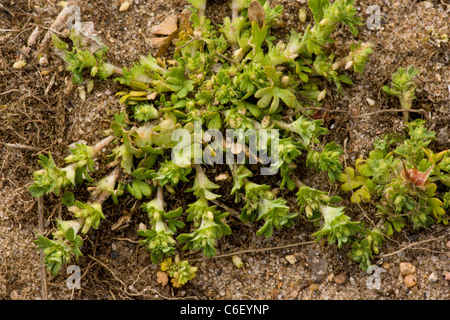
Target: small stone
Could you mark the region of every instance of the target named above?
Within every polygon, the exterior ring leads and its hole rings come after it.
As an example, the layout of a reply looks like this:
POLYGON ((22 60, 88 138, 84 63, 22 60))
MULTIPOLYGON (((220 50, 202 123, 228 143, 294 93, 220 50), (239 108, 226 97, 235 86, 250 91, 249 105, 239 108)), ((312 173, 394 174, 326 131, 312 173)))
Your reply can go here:
POLYGON ((385 261, 382 265, 383 268, 387 270, 388 269, 390 268, 390 264, 386 262, 385 261))
POLYGON ((296 298, 298 295, 299 293, 296 289, 294 292, 293 290, 290 294, 291 299, 292 298, 296 298))
POLYGON ((39 64, 42 66, 47 66, 48 64, 48 59, 46 55, 43 55, 39 60, 39 64))
POLYGON ((231 179, 231 177, 227 174, 229 173, 222 173, 215 177, 215 181, 226 181, 231 179))
POLYGON ((334 279, 335 283, 339 285, 341 285, 345 283, 347 279, 347 278, 345 273, 341 273, 337 275, 336 275, 334 279))
POLYGON ((425 9, 429 9, 433 7, 433 4, 432 3, 428 1, 426 1, 422 2, 422 3, 425 9))
POLYGON ((448 271, 444 271, 444 280, 450 280, 450 272, 448 271))
POLYGON ((417 271, 416 270, 415 266, 410 263, 406 262, 402 262, 401 264, 400 262, 400 272, 401 276, 405 276, 413 274, 417 271))
POLYGON ((84 88, 83 87, 79 87, 78 90, 78 94, 81 100, 84 100, 82 101, 86 100, 86 92, 84 88))
POLYGON ((288 255, 284 257, 286 258, 285 259, 292 265, 294 265, 297 261, 297 260, 294 255, 288 255))
POLYGON ((1 282, 0 283, 0 295, 2 296, 7 294, 7 287, 5 283, 1 282))
POLYGON ((111 257, 114 261, 115 260, 119 258, 119 253, 115 251, 111 252, 111 257))
POLYGON ((405 275, 404 281, 405 285, 409 288, 410 288, 416 285, 417 284, 416 275, 414 274, 410 274, 406 276, 405 275))
MULTIPOLYGON (((446 247, 450 249, 450 240, 446 243, 446 247)), ((449 93, 450 91, 450 85, 449 87, 449 93)))
POLYGON ((156 35, 169 35, 176 31, 178 27, 177 25, 178 19, 177 15, 173 14, 173 15, 168 16, 161 24, 154 26, 149 29, 150 33, 156 35))
POLYGON ((374 106, 375 105, 375 101, 374 100, 370 98, 366 98, 367 103, 371 106, 374 106))
POLYGON ((309 288, 311 292, 317 291, 319 290, 319 286, 317 284, 313 283, 312 283, 309 288))
POLYGON ((167 43, 167 38, 165 37, 150 37, 152 38, 147 38, 144 40, 146 44, 150 45, 153 48, 159 48, 163 46, 163 45, 167 43))
POLYGON ((16 290, 13 290, 10 294, 10 298, 13 300, 19 300, 19 296, 16 290))
POLYGON ((274 289, 270 291, 269 295, 270 295, 272 299, 276 299, 278 295, 280 292, 278 289, 274 289))
POLYGON ((127 11, 129 8, 131 4, 129 1, 127 1, 123 2, 120 6, 119 11, 122 12, 127 11))
POLYGON ((17 69, 21 69, 22 68, 27 64, 25 60, 18 60, 20 61, 16 61, 13 65, 13 68, 17 69))
POLYGON ((330 282, 332 282, 334 278, 334 274, 332 273, 328 275, 327 280, 330 282))
POLYGON ((434 272, 430 274, 429 277, 428 276, 430 282, 436 282, 438 279, 435 273, 434 272))

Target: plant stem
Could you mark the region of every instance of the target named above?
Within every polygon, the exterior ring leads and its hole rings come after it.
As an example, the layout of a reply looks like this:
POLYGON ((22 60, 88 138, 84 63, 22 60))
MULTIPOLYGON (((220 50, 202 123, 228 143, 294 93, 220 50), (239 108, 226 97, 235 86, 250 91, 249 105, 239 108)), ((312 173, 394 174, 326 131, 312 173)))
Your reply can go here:
POLYGON ((113 141, 115 137, 113 136, 108 136, 108 137, 104 139, 98 143, 93 147, 94 153, 95 154, 97 154, 99 152, 112 141, 113 141))
POLYGON ((163 189, 162 187, 158 185, 157 190, 157 196, 158 204, 162 210, 164 207, 164 202, 163 189))
POLYGON ((295 184, 298 187, 296 188, 300 188, 302 186, 307 186, 304 183, 295 176, 292 176, 293 179, 295 184))
POLYGON ((275 126, 279 128, 290 132, 291 130, 292 132, 292 129, 290 125, 283 121, 279 120, 275 120, 274 123, 275 126))
MULTIPOLYGON (((408 94, 400 99, 401 107, 403 109, 411 109, 412 105, 412 101, 409 96, 408 94)), ((407 111, 403 111, 403 122, 405 123, 409 122, 409 112, 407 111)))

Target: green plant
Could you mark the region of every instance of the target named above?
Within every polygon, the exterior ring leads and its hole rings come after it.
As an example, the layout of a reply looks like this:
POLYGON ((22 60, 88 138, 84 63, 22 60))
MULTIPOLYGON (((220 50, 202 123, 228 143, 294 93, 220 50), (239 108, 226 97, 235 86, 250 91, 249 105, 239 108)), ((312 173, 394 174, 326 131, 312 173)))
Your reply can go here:
POLYGON ((301 184, 297 193, 297 199, 301 212, 304 212, 309 219, 315 219, 316 217, 315 213, 319 213, 324 222, 319 230, 313 234, 319 241, 323 237, 327 237, 329 244, 338 243, 338 247, 341 248, 343 244, 351 242, 353 236, 362 230, 359 222, 352 222, 350 217, 344 214, 344 207, 335 207, 330 204, 338 202, 342 199, 336 196, 330 197, 326 193, 301 184))
POLYGON ((96 183, 95 186, 90 188, 91 194, 91 200, 87 203, 83 203, 74 199, 74 194, 70 192, 65 192, 62 201, 74 215, 77 220, 57 220, 57 229, 52 235, 51 239, 42 235, 38 235, 37 239, 33 242, 42 250, 45 256, 44 261, 48 270, 52 275, 56 276, 59 272, 62 266, 70 262, 73 256, 77 259, 82 256, 81 249, 83 244, 83 240, 81 236, 87 234, 90 228, 97 229, 100 221, 104 216, 102 212, 102 203, 107 200, 109 196, 116 197, 122 195, 122 191, 114 189, 119 173, 117 169, 96 183))
POLYGON ((104 80, 115 74, 122 74, 122 70, 113 65, 104 61, 106 52, 109 51, 107 47, 100 43, 91 43, 94 41, 89 41, 90 45, 84 45, 89 42, 86 41, 81 33, 77 33, 74 28, 69 36, 73 44, 72 50, 68 51, 69 45, 60 39, 56 35, 52 35, 54 45, 56 52, 64 58, 68 62, 67 70, 72 72, 73 76, 72 81, 75 85, 84 82, 83 71, 86 69, 90 69, 90 76, 104 80))
POLYGON ((93 170, 94 158, 102 148, 109 144, 112 140, 112 137, 108 137, 103 140, 94 146, 88 146, 81 144, 76 144, 75 148, 70 149, 72 154, 66 157, 65 160, 69 165, 63 168, 59 168, 54 161, 49 151, 48 158, 43 155, 39 155, 39 164, 44 168, 33 173, 33 185, 29 188, 29 192, 35 197, 39 197, 47 194, 54 193, 58 196, 61 189, 74 186, 76 182, 80 183, 85 179, 92 181, 88 174, 88 170, 93 170))
POLYGON ((440 197, 436 183, 441 183, 445 186, 449 186, 448 164, 449 150, 444 150, 436 154, 428 147, 435 138, 435 133, 426 129, 422 120, 416 120, 407 124, 405 136, 398 136, 390 134, 374 142, 374 148, 367 159, 356 159, 354 168, 348 166, 340 176, 342 190, 353 193, 351 201, 356 203, 367 202, 374 196, 378 201, 378 215, 385 226, 381 229, 389 236, 395 231, 400 231, 405 226, 407 221, 411 222, 414 228, 426 227, 435 222, 449 223, 443 205, 444 197, 440 197))
MULTIPOLYGON (((407 68, 399 68, 397 72, 392 74, 391 87, 383 86, 383 90, 387 93, 395 96, 400 100, 401 108, 406 109, 411 109, 412 105, 412 102, 415 98, 415 91, 417 86, 413 79, 416 75, 418 75, 421 71, 410 66, 407 68)), ((409 121, 409 116, 406 110, 403 114, 403 120, 405 123, 409 121)))
MULTIPOLYGON (((174 286, 181 286, 193 278, 196 269, 183 262, 170 260, 181 244, 185 250, 200 250, 209 258, 219 251, 221 242, 231 231, 228 212, 221 212, 219 202, 225 191, 210 178, 208 166, 222 161, 224 156, 243 160, 227 162, 233 180, 230 192, 241 209, 240 220, 258 224, 257 236, 269 237, 285 227, 293 227, 302 212, 319 229, 312 235, 318 240, 327 238, 329 245, 352 246, 351 258, 367 268, 380 247, 389 226, 400 227, 406 210, 418 209, 408 217, 415 227, 428 225, 431 220, 446 221, 442 209, 449 201, 441 202, 437 184, 449 185, 449 156, 447 152, 433 153, 429 146, 435 138, 433 132, 428 132, 420 121, 409 122, 405 136, 388 136, 378 141, 367 159, 357 159, 354 168, 341 166, 342 148, 335 142, 326 142, 328 131, 323 120, 313 117, 315 108, 321 107, 331 91, 323 86, 325 81, 339 92, 352 83, 348 70, 362 73, 374 46, 370 43, 353 44, 345 57, 337 57, 329 51, 333 33, 339 25, 346 25, 355 37, 362 20, 357 16, 353 0, 308 0, 313 20, 302 33, 292 31, 286 41, 278 41, 272 32, 282 12, 282 6, 270 7, 266 1, 232 0, 232 18, 225 18, 222 25, 216 27, 205 15, 206 1, 192 1, 193 8, 188 21, 181 22, 173 57, 166 62, 149 54, 127 67, 111 69, 118 75, 115 79, 124 89, 116 94, 125 109, 114 117, 111 127, 106 133, 114 144, 109 156, 109 166, 120 172, 122 184, 102 186, 90 187, 105 195, 101 200, 94 199, 84 202, 65 199, 76 222, 60 223, 52 241, 38 238, 39 247, 46 252, 47 264, 54 274, 74 255, 79 258, 80 240, 77 233, 86 234, 106 217, 100 206, 110 195, 115 203, 121 195, 143 204, 140 208, 148 214, 149 228, 142 226, 138 232, 142 245, 150 250, 153 263, 161 263, 172 278, 174 286), (380 199, 379 217, 381 222, 374 229, 365 229, 363 221, 354 221, 338 203, 342 199, 304 185, 297 177, 298 166, 323 172, 332 184, 339 179, 344 191, 353 191, 352 202, 367 201, 373 197, 380 199), (409 171, 416 167, 423 172, 433 165, 424 189, 402 178, 402 159, 409 171), (179 196, 184 190, 196 199, 175 210, 172 203, 164 204, 164 191, 179 196), (264 174, 281 178, 274 183, 257 183, 264 174), (292 206, 287 199, 297 187, 298 206, 292 206), (225 135, 229 129, 235 129, 237 142, 225 135), (258 178, 255 167, 261 170, 258 178)), ((35 196, 61 192, 84 182, 94 183, 89 174, 95 168, 93 160, 99 150, 77 144, 66 159, 68 167, 60 169, 51 156, 39 158, 44 169, 35 172, 30 192, 35 196)), ((55 40, 55 47, 63 52, 76 83, 83 82, 83 71, 89 67, 91 76, 109 80, 104 46, 93 52, 84 44, 82 38, 72 37, 73 46, 71 52, 62 40, 55 40)), ((404 99, 411 99, 414 86, 408 77, 402 86, 394 87, 404 99)), ((407 71, 411 77, 416 71, 407 71)))
POLYGON ((178 288, 182 286, 195 277, 195 272, 197 271, 197 267, 193 267, 189 265, 188 261, 180 261, 177 255, 173 262, 172 258, 165 259, 161 264, 161 270, 166 271, 172 279, 171 280, 174 287, 178 288))
POLYGON ((151 258, 154 263, 160 263, 163 259, 165 257, 173 255, 175 251, 175 245, 176 241, 173 237, 177 228, 184 228, 184 222, 174 219, 182 215, 182 208, 165 213, 164 208, 164 203, 162 187, 158 187, 157 196, 155 199, 142 205, 142 207, 148 214, 151 226, 150 230, 143 228, 138 231, 138 235, 147 238, 141 241, 141 245, 145 246, 151 253, 151 258))

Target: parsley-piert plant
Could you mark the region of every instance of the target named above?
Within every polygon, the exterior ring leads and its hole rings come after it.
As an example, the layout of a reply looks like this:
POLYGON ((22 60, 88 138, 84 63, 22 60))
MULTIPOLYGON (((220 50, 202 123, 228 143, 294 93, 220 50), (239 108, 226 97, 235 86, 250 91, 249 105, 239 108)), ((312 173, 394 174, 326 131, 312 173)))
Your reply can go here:
POLYGON ((35 172, 30 192, 37 197, 52 193, 56 195, 64 194, 63 201, 73 216, 73 220, 57 220, 57 229, 51 238, 40 235, 36 243, 44 251, 48 268, 54 275, 73 258, 81 257, 82 237, 108 216, 102 209, 103 202, 110 198, 116 203, 123 197, 134 199, 149 220, 137 230, 142 245, 150 251, 152 261, 168 272, 174 286, 178 287, 193 279, 196 269, 186 261, 171 258, 184 250, 198 250, 208 257, 216 255, 224 238, 231 233, 229 213, 218 204, 225 191, 210 176, 211 163, 197 153, 206 152, 213 158, 223 153, 244 154, 244 162, 224 165, 232 180, 230 192, 241 209, 240 220, 257 225, 256 235, 269 237, 287 227, 294 227, 300 216, 315 223, 319 229, 312 235, 318 240, 327 238, 329 245, 352 245, 352 258, 366 268, 371 264, 372 252, 378 253, 383 237, 379 229, 365 229, 363 221, 353 221, 339 203, 342 199, 305 185, 294 172, 299 164, 308 170, 324 172, 331 182, 342 181, 344 190, 354 190, 352 201, 368 200, 375 192, 383 193, 392 190, 379 205, 383 228, 403 224, 405 207, 413 211, 410 218, 416 226, 427 225, 433 218, 442 220, 441 202, 435 197, 436 189, 431 182, 421 189, 400 175, 392 180, 393 169, 402 171, 398 157, 402 157, 410 170, 414 164, 420 172, 434 164, 429 180, 448 183, 448 154, 433 154, 428 147, 431 134, 424 131, 419 123, 409 124, 409 143, 399 144, 394 155, 389 149, 393 143, 385 138, 367 160, 356 163, 357 170, 343 167, 340 160, 343 150, 336 142, 323 143, 328 130, 321 119, 312 119, 313 109, 320 106, 331 92, 323 86, 326 80, 340 93, 345 85, 352 85, 351 71, 362 73, 372 51, 373 43, 359 43, 351 46, 347 55, 339 58, 329 52, 332 35, 338 26, 346 26, 355 37, 362 22, 356 15, 354 0, 308 0, 313 19, 302 32, 292 30, 286 38, 278 39, 271 33, 283 10, 282 6, 271 7, 265 0, 231 0, 232 18, 225 17, 222 24, 217 27, 205 16, 206 0, 189 0, 194 7, 180 18, 173 58, 165 60, 149 54, 128 66, 116 67, 107 62, 107 49, 97 40, 94 45, 80 34, 72 34, 69 39, 54 38, 55 49, 67 62, 75 83, 92 83, 94 77, 102 80, 114 78, 123 88, 116 95, 124 108, 113 120, 105 143, 98 147, 76 145, 66 159, 67 167, 59 168, 52 157, 40 157, 41 170, 35 172), (242 143, 207 139, 214 130, 223 134, 228 129, 279 133, 266 135, 266 145, 257 134, 257 151, 247 147, 248 135, 242 143), (107 168, 113 172, 97 183, 90 177, 95 176, 95 156, 108 143, 112 144, 107 168), (258 183, 258 175, 250 164, 267 169, 280 178, 275 185, 258 183), (91 198, 86 203, 75 200, 74 186, 90 182, 91 198), (171 194, 181 199, 184 191, 194 202, 175 207, 164 200, 171 194), (188 141, 174 139, 180 129, 188 136, 188 141), (298 205, 292 206, 286 197, 295 193, 298 205), (274 150, 268 148, 269 142, 278 141, 274 150), (278 187, 284 192, 273 192, 278 187))

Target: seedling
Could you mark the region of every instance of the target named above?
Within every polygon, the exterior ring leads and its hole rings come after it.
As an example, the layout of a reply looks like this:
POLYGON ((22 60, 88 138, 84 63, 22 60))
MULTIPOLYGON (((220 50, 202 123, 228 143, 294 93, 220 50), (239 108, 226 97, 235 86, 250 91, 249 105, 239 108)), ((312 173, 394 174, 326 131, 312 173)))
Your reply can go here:
MULTIPOLYGON (((412 105, 412 102, 415 98, 415 91, 417 86, 413 79, 417 75, 421 72, 421 71, 410 66, 407 68, 399 68, 397 72, 392 75, 391 87, 383 86, 383 90, 387 93, 395 96, 400 100, 401 108, 406 109, 411 109, 412 105)), ((406 110, 403 113, 403 120, 406 124, 409 120, 409 114, 406 110)))

